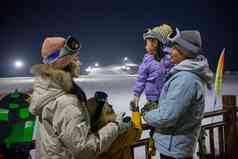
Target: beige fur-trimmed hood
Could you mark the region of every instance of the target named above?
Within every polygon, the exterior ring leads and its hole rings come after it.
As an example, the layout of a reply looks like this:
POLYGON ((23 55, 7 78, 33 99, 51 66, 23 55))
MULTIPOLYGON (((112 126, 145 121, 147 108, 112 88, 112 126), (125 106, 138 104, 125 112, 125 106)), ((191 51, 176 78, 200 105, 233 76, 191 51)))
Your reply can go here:
POLYGON ((48 78, 51 82, 49 86, 50 87, 61 89, 62 89, 67 92, 71 91, 70 90, 73 86, 72 82, 72 78, 70 74, 71 73, 66 72, 62 70, 53 68, 51 67, 47 64, 35 64, 37 65, 33 65, 31 69, 31 73, 35 76, 40 76, 45 79, 47 79, 48 78))
POLYGON ((64 70, 55 69, 46 64, 37 64, 32 67, 31 72, 34 75, 33 92, 31 103, 29 109, 32 114, 37 115, 41 114, 43 107, 47 105, 49 102, 54 100, 58 97, 63 95, 69 93, 72 87, 73 87, 72 78, 70 74, 70 73, 63 71, 64 70))

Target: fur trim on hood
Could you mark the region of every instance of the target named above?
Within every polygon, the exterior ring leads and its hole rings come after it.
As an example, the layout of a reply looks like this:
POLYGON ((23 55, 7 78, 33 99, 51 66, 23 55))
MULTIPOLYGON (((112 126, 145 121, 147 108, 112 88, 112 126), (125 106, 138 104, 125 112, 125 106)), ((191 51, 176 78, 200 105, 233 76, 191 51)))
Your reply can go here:
POLYGON ((73 86, 71 74, 63 70, 55 69, 46 64, 37 64, 32 67, 31 71, 34 76, 35 74, 34 83, 34 89, 31 102, 29 109, 32 114, 36 115, 40 115, 42 112, 43 107, 53 100, 54 100, 58 97, 63 95, 64 94, 70 93, 71 90, 73 86))
POLYGON ((72 81, 72 77, 70 73, 63 70, 57 69, 51 67, 47 64, 36 64, 38 65, 33 65, 31 69, 31 73, 36 76, 41 76, 43 78, 48 78, 52 81, 50 86, 48 87, 59 88, 60 88, 67 92, 71 92, 70 91, 73 86, 72 81))

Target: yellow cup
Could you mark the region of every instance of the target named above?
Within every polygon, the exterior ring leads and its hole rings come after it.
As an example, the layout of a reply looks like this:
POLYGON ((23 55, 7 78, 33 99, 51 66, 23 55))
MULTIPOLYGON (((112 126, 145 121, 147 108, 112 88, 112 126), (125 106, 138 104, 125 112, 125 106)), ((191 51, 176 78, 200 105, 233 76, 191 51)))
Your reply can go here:
POLYGON ((132 121, 134 128, 142 129, 140 128, 142 128, 142 124, 140 112, 136 111, 137 112, 132 112, 132 121))

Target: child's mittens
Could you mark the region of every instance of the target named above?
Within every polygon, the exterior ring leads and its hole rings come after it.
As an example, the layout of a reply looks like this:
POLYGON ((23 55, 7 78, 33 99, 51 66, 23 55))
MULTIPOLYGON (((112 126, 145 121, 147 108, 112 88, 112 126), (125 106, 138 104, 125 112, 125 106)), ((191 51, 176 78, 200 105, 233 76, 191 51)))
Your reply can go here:
POLYGON ((134 96, 133 101, 136 107, 139 107, 139 101, 140 97, 136 96, 134 96))
POLYGON ((130 100, 130 110, 133 112, 139 111, 139 107, 137 107, 135 102, 134 101, 133 99, 131 102, 130 100))

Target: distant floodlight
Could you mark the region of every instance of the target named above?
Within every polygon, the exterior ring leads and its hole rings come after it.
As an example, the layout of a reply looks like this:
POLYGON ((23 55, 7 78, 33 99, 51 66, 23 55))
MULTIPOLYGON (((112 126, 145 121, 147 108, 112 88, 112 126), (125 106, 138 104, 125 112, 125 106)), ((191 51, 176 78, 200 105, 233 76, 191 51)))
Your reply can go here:
POLYGON ((18 60, 16 61, 15 62, 15 68, 18 68, 16 69, 21 68, 25 65, 24 64, 22 61, 18 60))
POLYGON ((128 61, 128 57, 124 57, 124 61, 128 61))
POLYGON ((99 64, 97 63, 95 63, 95 67, 99 67, 99 64))
POLYGON ((91 72, 92 70, 91 66, 89 66, 86 70, 86 72, 91 72))

